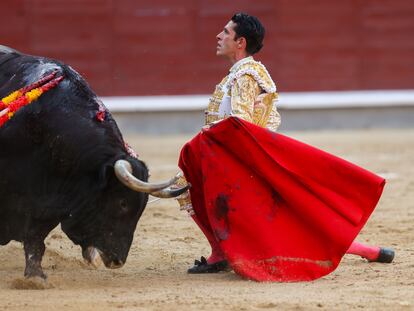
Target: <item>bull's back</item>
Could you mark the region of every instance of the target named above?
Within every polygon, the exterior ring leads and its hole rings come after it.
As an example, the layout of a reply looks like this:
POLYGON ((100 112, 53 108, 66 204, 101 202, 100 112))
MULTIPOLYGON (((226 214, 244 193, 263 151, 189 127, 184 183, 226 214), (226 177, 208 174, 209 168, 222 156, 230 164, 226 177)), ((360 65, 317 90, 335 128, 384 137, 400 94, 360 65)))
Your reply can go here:
POLYGON ((62 71, 61 67, 55 62, 46 58, 23 54, 13 49, 4 46, 0 46, 0 99, 8 95, 12 92, 37 81, 48 72, 55 70, 62 71))

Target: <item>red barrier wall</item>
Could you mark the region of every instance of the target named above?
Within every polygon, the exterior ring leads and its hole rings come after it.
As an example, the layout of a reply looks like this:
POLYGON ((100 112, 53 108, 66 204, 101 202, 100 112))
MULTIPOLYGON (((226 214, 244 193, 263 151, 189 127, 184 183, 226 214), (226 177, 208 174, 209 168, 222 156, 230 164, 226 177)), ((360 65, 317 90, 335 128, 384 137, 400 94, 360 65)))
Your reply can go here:
POLYGON ((127 0, 17 0, 9 1, 1 0, 0 43, 28 53, 60 59, 69 64, 84 76, 99 95, 146 95, 211 93, 215 85, 225 74, 229 66, 225 61, 215 56, 216 35, 228 21, 234 12, 243 11, 260 17, 267 30, 264 49, 256 57, 266 65, 281 91, 355 90, 360 89, 414 89, 414 0, 266 0, 262 1, 192 0, 155 0, 149 1, 127 0))

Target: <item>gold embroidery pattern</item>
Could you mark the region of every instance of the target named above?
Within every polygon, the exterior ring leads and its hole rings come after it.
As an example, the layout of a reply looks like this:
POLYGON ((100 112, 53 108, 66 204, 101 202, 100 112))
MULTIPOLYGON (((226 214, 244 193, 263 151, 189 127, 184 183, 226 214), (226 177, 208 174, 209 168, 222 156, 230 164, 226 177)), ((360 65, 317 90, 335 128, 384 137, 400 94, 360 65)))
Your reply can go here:
MULTIPOLYGON (((191 201, 190 194, 189 190, 188 190, 177 197, 176 198, 177 202, 179 203, 180 209, 181 210, 185 210, 191 215, 195 214, 194 213, 194 212, 191 201)), ((182 172, 180 172, 179 177, 174 186, 179 188, 188 185, 188 183, 182 172)))
POLYGON ((270 130, 276 132, 281 123, 281 117, 278 111, 277 110, 276 102, 278 98, 278 94, 277 93, 273 93, 275 94, 275 98, 273 100, 272 110, 271 110, 266 127, 270 130))
POLYGON ((275 85, 264 65, 252 58, 233 70, 231 74, 228 83, 230 84, 232 93, 242 92, 244 94, 250 94, 250 96, 246 95, 242 101, 238 102, 235 100, 233 104, 233 100, 237 98, 232 94, 232 108, 234 115, 242 118, 259 126, 268 128, 269 130, 276 131, 282 121, 276 107, 276 103, 278 96, 275 85), (245 82, 247 76, 254 81, 254 85, 245 82), (243 88, 249 88, 249 90, 243 90, 243 88), (251 97, 255 91, 255 97, 251 97))
POLYGON ((256 99, 254 103, 254 112, 253 123, 259 126, 263 127, 267 127, 268 120, 270 115, 273 108, 273 100, 276 96, 275 93, 261 93, 256 99))
POLYGON ((229 82, 232 86, 238 78, 246 74, 251 75, 257 82, 262 90, 267 93, 272 93, 276 92, 276 87, 274 83, 266 69, 262 63, 257 62, 252 59, 251 61, 243 64, 237 69, 237 71, 232 74, 232 78, 229 82))
POLYGON ((255 99, 260 93, 260 89, 256 81, 249 75, 244 75, 238 79, 231 89, 231 101, 232 115, 240 118, 253 123, 253 111, 255 99))
POLYGON ((229 116, 220 116, 218 112, 224 96, 227 89, 227 95, 231 97, 231 103, 232 115, 266 128, 275 132, 280 125, 281 120, 275 104, 278 96, 276 92, 276 87, 264 65, 250 57, 240 64, 232 67, 230 74, 223 79, 216 87, 205 113, 205 124, 208 125, 229 116))
POLYGON ((205 124, 207 125, 218 120, 220 120, 220 118, 218 114, 219 108, 222 101, 224 95, 223 86, 227 83, 228 77, 227 75, 216 87, 214 92, 212 96, 209 101, 208 107, 205 111, 205 124))

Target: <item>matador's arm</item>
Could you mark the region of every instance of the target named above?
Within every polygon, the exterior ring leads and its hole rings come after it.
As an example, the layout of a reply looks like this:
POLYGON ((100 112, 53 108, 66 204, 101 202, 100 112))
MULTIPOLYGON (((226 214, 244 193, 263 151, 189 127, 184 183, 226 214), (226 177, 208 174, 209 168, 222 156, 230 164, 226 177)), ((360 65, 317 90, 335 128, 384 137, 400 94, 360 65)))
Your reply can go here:
POLYGON ((233 85, 231 88, 231 102, 232 116, 238 117, 249 122, 253 122, 254 108, 254 104, 255 100, 260 93, 261 89, 256 81, 251 75, 245 74, 235 80, 233 85))

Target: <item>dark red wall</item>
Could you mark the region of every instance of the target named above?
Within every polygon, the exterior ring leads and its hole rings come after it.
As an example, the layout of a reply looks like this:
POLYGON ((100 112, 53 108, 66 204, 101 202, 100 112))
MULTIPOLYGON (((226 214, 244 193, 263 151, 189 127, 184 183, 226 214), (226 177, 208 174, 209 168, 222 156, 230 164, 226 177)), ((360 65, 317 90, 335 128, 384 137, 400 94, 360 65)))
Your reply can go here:
POLYGON ((28 53, 56 58, 67 62, 85 77, 99 95, 145 95, 210 93, 226 72, 229 64, 215 56, 216 36, 235 11, 245 11, 260 18, 268 31, 264 49, 257 56, 268 68, 281 91, 351 90, 362 89, 403 89, 414 88, 414 0, 293 0, 238 1, 222 0, 156 0, 148 1, 126 0, 0 0, 0 43, 28 53))

